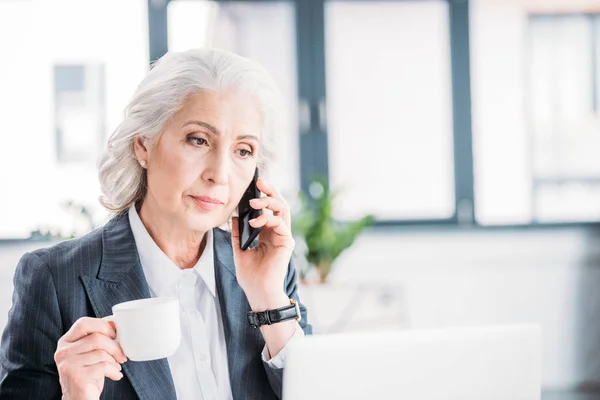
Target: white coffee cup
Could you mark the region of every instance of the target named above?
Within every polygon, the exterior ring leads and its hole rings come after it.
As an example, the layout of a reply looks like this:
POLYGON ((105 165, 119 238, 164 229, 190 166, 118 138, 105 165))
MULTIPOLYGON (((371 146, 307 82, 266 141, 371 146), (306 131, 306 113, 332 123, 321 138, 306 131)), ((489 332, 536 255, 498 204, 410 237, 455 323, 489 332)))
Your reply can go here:
POLYGON ((136 361, 146 361, 164 358, 173 354, 179 346, 181 337, 181 332, 179 312, 179 302, 176 298, 168 297, 157 297, 130 301, 117 304, 112 307, 113 315, 102 318, 114 322, 116 327, 117 339, 129 360, 136 361))

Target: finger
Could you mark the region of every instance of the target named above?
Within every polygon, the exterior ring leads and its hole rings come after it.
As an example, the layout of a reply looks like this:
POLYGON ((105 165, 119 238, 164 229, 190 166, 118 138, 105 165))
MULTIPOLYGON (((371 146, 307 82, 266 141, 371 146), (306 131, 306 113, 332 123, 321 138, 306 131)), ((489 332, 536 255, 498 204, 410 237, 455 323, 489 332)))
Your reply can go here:
POLYGON ((256 218, 249 221, 250 225, 256 228, 260 227, 269 228, 279 235, 284 236, 290 236, 290 231, 289 229, 281 217, 270 214, 263 214, 256 218))
POLYGON ((103 362, 107 362, 113 364, 119 371, 122 368, 120 363, 111 355, 105 351, 101 350, 95 350, 90 352, 77 355, 68 360, 70 364, 77 366, 89 366, 103 362))
POLYGON ((109 324, 114 331, 116 332, 116 325, 114 321, 113 320, 105 319, 109 324))
POLYGON ((107 377, 114 381, 119 381, 123 376, 122 372, 116 367, 114 365, 107 362, 101 362, 84 368, 86 374, 94 379, 98 379, 102 377, 107 377))
POLYGON ((84 337, 94 333, 99 333, 111 338, 116 338, 116 332, 112 325, 107 321, 99 318, 83 317, 77 320, 63 337, 66 342, 75 342, 84 337))
POLYGON ((257 186, 259 190, 268 196, 274 197, 282 201, 284 201, 284 199, 276 188, 272 185, 261 178, 260 177, 257 181, 257 186))
POLYGON ((117 362, 124 363, 127 359, 120 345, 114 340, 100 333, 94 333, 81 339, 74 344, 74 354, 80 354, 87 353, 96 350, 102 350, 114 357, 117 362))
POLYGON ((250 204, 253 208, 258 209, 262 209, 264 214, 272 213, 275 215, 281 216, 283 220, 287 227, 291 229, 291 223, 290 212, 287 203, 283 202, 279 199, 272 197, 266 196, 259 199, 254 199, 250 200, 250 204))
POLYGON ((273 197, 262 197, 258 199, 250 199, 250 205, 255 209, 262 209, 266 208, 276 213, 285 213, 286 209, 285 205, 278 199, 273 197))

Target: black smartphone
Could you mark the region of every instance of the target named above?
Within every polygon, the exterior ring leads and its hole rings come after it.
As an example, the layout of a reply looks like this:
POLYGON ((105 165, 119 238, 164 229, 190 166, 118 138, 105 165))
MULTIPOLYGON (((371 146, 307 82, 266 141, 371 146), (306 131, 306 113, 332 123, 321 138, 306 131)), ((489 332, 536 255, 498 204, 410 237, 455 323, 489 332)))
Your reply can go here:
POLYGON ((239 228, 240 246, 242 250, 246 250, 256 238, 260 232, 262 228, 254 228, 249 223, 250 220, 262 215, 262 210, 257 210, 251 207, 249 202, 251 199, 260 198, 261 194, 256 185, 259 175, 258 169, 256 169, 254 176, 238 205, 239 228))

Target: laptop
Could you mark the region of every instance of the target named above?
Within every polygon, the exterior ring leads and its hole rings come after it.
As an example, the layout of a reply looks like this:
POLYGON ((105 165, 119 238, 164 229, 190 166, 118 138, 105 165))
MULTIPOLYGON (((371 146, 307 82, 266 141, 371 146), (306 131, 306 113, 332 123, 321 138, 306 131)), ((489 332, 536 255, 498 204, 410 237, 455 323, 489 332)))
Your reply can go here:
POLYGON ((379 333, 362 333, 308 336, 289 343, 283 385, 283 400, 358 399, 447 400, 541 400, 542 333, 538 324, 517 325, 429 330, 413 330, 379 333))

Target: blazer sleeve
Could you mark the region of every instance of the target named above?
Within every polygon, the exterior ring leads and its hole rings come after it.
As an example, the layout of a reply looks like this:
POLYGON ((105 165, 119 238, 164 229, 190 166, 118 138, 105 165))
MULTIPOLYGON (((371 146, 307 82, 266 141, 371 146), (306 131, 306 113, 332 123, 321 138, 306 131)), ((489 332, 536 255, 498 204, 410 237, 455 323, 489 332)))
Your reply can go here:
MULTIPOLYGON (((292 261, 290 261, 285 282, 285 289, 288 296, 298 302, 301 315, 301 319, 299 323, 300 326, 306 335, 312 334, 312 326, 307 323, 307 309, 301 302, 298 295, 297 273, 292 261)), ((284 368, 274 368, 263 360, 263 365, 266 371, 269 382, 274 392, 280 400, 282 397, 282 385, 284 368)))
POLYGON ((2 335, 0 350, 0 400, 22 399, 61 399, 61 390, 54 355, 62 330, 62 324, 55 284, 47 264, 35 253, 26 253, 20 260, 15 272, 12 305, 8 317, 8 322, 2 335))

